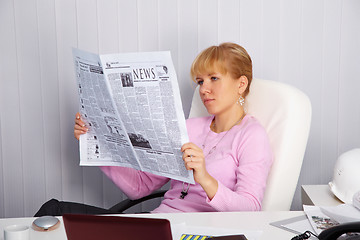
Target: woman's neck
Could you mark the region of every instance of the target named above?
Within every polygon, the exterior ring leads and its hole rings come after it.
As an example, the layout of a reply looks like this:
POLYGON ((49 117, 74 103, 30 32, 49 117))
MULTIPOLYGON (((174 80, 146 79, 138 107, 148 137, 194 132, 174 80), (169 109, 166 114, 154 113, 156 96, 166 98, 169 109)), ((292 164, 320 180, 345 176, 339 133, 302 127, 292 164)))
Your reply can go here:
POLYGON ((245 115, 243 108, 238 108, 241 110, 234 112, 236 111, 231 112, 228 114, 221 114, 215 115, 210 127, 212 131, 218 133, 230 130, 232 127, 240 123, 243 118, 245 115))

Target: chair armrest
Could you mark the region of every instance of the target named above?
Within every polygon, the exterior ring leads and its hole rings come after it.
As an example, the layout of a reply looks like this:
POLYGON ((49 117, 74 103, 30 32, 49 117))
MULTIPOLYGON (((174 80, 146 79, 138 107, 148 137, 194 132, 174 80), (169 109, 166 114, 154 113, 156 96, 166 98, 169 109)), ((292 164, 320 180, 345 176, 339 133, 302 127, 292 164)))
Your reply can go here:
POLYGON ((156 198, 161 197, 163 197, 167 190, 159 190, 155 191, 151 194, 147 196, 143 197, 139 199, 134 200, 126 199, 109 208, 110 211, 115 212, 121 213, 131 207, 145 201, 156 198))

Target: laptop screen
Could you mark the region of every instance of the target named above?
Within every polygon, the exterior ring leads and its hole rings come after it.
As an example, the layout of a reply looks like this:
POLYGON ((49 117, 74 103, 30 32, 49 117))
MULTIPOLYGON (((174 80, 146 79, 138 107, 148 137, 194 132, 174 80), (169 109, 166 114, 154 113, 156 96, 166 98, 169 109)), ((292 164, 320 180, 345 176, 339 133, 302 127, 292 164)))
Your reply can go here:
POLYGON ((172 240, 171 228, 169 220, 165 219, 139 218, 131 217, 111 216, 64 214, 63 220, 68 240, 97 240, 101 239, 112 240, 139 240, 150 239, 172 240))

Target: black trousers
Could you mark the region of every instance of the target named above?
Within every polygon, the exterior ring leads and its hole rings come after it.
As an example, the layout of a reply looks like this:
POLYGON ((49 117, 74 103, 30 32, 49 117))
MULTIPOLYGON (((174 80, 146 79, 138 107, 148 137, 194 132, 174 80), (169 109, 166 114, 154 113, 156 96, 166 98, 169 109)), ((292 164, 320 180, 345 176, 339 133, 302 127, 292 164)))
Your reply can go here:
POLYGON ((117 212, 113 212, 107 209, 105 209, 89 205, 72 202, 69 202, 59 201, 55 199, 52 199, 47 202, 43 204, 36 214, 35 213, 34 217, 49 216, 61 216, 64 214, 98 214, 96 215, 103 214, 120 214, 117 212))

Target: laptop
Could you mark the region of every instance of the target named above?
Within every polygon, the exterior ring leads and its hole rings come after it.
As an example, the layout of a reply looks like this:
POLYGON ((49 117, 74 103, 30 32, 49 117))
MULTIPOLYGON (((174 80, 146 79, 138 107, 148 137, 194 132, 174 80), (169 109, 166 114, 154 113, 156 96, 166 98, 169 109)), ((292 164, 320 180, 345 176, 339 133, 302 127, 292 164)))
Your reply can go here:
POLYGON ((141 218, 115 216, 93 215, 66 214, 63 217, 64 226, 68 240, 97 240, 101 239, 112 240, 143 240, 145 239, 150 240, 155 239, 168 240, 172 240, 171 228, 169 220, 165 219, 141 218))

